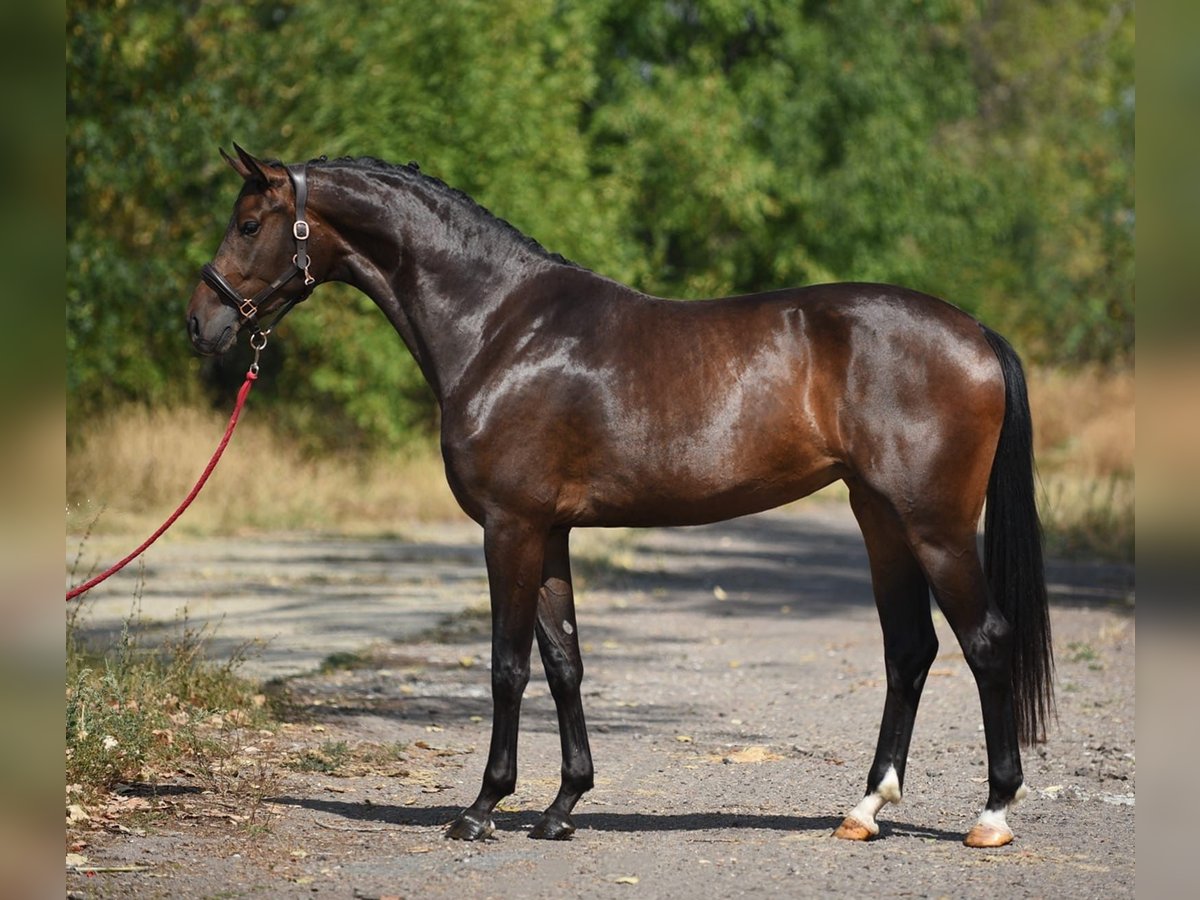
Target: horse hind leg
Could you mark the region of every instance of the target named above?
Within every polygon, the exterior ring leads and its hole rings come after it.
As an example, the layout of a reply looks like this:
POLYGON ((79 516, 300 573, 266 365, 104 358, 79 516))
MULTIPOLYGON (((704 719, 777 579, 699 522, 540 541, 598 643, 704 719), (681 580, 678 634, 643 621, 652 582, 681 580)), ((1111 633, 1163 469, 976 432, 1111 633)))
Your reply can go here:
POLYGON ((541 588, 538 597, 536 635, 543 664, 557 711, 563 762, 560 789, 554 801, 535 825, 529 836, 541 839, 569 839, 576 829, 570 814, 580 797, 593 786, 594 772, 580 693, 583 673, 568 555, 568 531, 552 531, 548 544, 541 588))
POLYGON ((931 620, 928 582, 906 541, 899 521, 889 505, 864 485, 851 483, 850 502, 862 530, 869 557, 874 592, 883 633, 887 690, 875 757, 868 774, 865 795, 833 834, 840 839, 866 841, 880 832, 875 818, 886 803, 900 803, 909 747, 918 705, 930 665, 937 654, 938 643, 931 620))
POLYGON ((1013 685, 1013 628, 990 598, 973 530, 959 538, 914 540, 914 545, 931 584, 936 600, 958 640, 978 687, 987 749, 989 794, 985 809, 963 842, 972 847, 1000 847, 1011 842, 1014 836, 1006 820, 1007 811, 1026 795, 1019 748, 1013 685))

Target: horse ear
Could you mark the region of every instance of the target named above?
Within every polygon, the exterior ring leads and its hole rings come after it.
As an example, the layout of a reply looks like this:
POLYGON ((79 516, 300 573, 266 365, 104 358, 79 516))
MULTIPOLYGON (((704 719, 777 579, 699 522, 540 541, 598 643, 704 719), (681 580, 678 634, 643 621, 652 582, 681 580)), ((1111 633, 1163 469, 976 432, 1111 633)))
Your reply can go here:
POLYGON ((227 163, 245 180, 264 190, 270 181, 258 161, 235 142, 233 146, 237 154, 237 159, 230 157, 222 147, 220 153, 227 163))

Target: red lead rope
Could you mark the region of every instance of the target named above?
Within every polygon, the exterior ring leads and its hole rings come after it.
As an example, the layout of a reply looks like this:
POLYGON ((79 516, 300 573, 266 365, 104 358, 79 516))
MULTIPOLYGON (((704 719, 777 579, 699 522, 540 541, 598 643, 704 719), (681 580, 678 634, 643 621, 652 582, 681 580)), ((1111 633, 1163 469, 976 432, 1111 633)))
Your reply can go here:
POLYGON ((140 555, 166 531, 193 501, 203 487, 223 453, 231 438, 240 414, 253 383, 257 378, 257 362, 247 372, 245 381, 239 390, 234 408, 226 430, 214 454, 194 487, 175 511, 152 535, 131 553, 105 571, 67 592, 66 597, 67 602, 88 591, 114 574, 140 555))

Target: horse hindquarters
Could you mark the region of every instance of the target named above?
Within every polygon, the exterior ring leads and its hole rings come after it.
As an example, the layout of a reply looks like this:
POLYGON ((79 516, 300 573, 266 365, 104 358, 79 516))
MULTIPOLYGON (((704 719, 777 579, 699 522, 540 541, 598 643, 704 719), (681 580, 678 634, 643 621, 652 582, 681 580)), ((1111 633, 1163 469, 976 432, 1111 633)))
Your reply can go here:
MULTIPOLYGON (((979 691, 989 761, 989 796, 984 812, 965 840, 971 846, 998 846, 1013 839, 1004 817, 1008 807, 1025 795, 1018 742, 1036 735, 1049 707, 1049 636, 1033 488, 1028 405, 1018 361, 1006 343, 985 329, 987 346, 964 373, 976 375, 974 383, 955 370, 926 373, 928 385, 964 384, 947 403, 948 389, 931 396, 923 414, 936 417, 937 431, 923 430, 924 441, 910 441, 901 462, 877 452, 855 471, 870 490, 859 487, 855 509, 867 538, 888 659, 889 692, 876 760, 868 780, 868 794, 856 812, 873 815, 889 799, 899 800, 899 779, 889 780, 889 749, 893 765, 907 745, 920 684, 894 686, 895 647, 920 647, 927 609, 921 609, 914 575, 906 615, 921 618, 896 621, 903 567, 890 566, 891 574, 880 578, 878 558, 888 555, 889 539, 879 537, 878 506, 893 514, 904 540, 960 644, 979 691), (986 577, 976 544, 976 527, 985 492, 988 500, 987 534, 988 568, 986 577), (993 374, 979 377, 985 367, 993 374)), ((924 670, 913 663, 906 674, 923 680, 924 670)), ((920 418, 909 418, 899 428, 919 426, 920 418)), ((867 828, 843 837, 869 837, 867 828)), ((902 778, 902 764, 894 770, 902 778)))

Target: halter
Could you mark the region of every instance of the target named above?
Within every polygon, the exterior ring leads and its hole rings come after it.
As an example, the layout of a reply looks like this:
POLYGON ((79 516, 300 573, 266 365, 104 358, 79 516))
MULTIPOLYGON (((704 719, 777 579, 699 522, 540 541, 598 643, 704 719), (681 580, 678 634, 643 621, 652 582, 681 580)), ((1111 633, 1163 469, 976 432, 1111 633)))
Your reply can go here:
POLYGON ((306 164, 287 166, 286 170, 293 185, 296 198, 296 214, 292 229, 297 249, 292 260, 293 265, 260 291, 252 298, 245 298, 209 263, 201 267, 201 278, 222 300, 236 309, 240 317, 238 325, 250 324, 255 335, 266 335, 294 306, 308 297, 316 280, 309 271, 310 262, 307 251, 307 243, 310 233, 309 224, 305 218, 305 210, 307 198, 306 164), (284 304, 266 328, 260 326, 257 319, 259 307, 272 297, 285 285, 302 272, 304 279, 304 291, 284 304))

